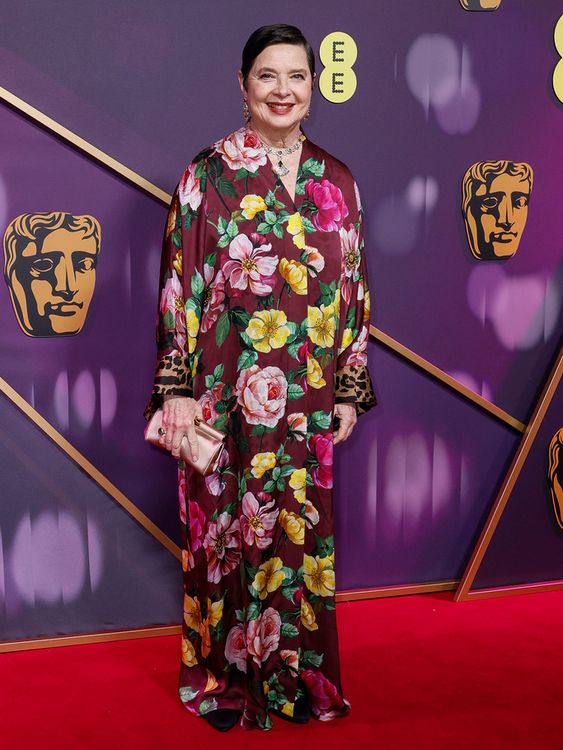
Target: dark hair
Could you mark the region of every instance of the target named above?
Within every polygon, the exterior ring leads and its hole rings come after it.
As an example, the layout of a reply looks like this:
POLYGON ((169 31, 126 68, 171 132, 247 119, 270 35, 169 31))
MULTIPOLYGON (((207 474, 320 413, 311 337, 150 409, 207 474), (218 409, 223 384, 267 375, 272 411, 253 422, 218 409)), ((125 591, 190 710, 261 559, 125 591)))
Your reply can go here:
POLYGON ((315 56, 311 46, 301 31, 297 27, 284 24, 274 24, 257 28, 249 37, 243 49, 241 71, 245 87, 248 75, 257 56, 267 47, 278 44, 290 44, 304 47, 307 57, 309 70, 313 79, 315 74, 315 56))

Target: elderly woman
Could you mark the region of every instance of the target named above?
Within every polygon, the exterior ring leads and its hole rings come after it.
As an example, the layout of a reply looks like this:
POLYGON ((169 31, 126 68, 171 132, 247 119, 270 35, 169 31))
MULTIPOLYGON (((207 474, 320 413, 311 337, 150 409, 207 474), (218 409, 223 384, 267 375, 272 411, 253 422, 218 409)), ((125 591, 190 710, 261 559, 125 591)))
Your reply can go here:
POLYGON ((234 726, 271 728, 271 713, 292 721, 327 720, 347 714, 350 707, 341 690, 336 624, 332 501, 334 445, 348 438, 359 416, 376 403, 367 366, 369 299, 362 235, 362 212, 357 188, 347 167, 306 138, 300 126, 308 116, 315 76, 313 51, 298 28, 275 24, 255 30, 245 45, 239 79, 246 125, 199 153, 184 171, 170 206, 163 248, 158 326, 158 365, 147 417, 163 405, 164 445, 178 458, 181 440, 186 436, 193 456, 198 452, 193 418, 200 417, 226 434, 226 448, 218 470, 207 478, 179 463, 179 500, 183 535, 184 613, 179 693, 186 708, 222 731, 234 726))

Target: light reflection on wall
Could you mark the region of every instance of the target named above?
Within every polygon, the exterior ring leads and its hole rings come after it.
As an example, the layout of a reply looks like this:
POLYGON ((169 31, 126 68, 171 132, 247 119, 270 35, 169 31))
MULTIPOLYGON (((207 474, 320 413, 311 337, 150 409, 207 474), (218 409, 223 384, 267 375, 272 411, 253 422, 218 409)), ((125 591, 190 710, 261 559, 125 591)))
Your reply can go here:
POLYGON ((20 601, 30 606, 41 604, 58 604, 62 601, 67 606, 87 591, 93 592, 99 584, 103 573, 103 553, 99 526, 91 517, 87 518, 87 528, 83 529, 75 517, 66 511, 45 511, 32 518, 29 512, 21 518, 16 528, 10 550, 6 550, 6 563, 20 601))
POLYGON ((71 418, 75 417, 79 425, 83 428, 88 429, 92 426, 98 409, 102 430, 110 427, 114 420, 117 408, 118 400, 117 382, 114 375, 109 369, 101 368, 99 372, 99 404, 97 398, 95 381, 93 373, 88 370, 82 370, 76 379, 71 389, 69 382, 69 375, 66 370, 59 373, 56 379, 53 394, 53 404, 58 428, 64 431, 69 429, 71 418), (72 389, 72 400, 68 394, 72 389))
POLYGON ((456 456, 445 440, 437 434, 430 436, 419 431, 393 435, 383 459, 384 472, 382 497, 380 499, 386 538, 401 539, 404 543, 415 542, 420 539, 420 529, 430 520, 433 526, 447 508, 456 491, 456 478, 459 473, 458 465, 462 457, 456 456))
POLYGON ((73 409, 81 426, 87 429, 91 426, 94 419, 96 404, 96 396, 94 379, 89 370, 83 370, 78 376, 73 387, 72 398, 73 409))
POLYGON ((450 135, 467 133, 472 130, 478 119, 481 106, 481 95, 477 83, 472 76, 470 52, 465 45, 459 45, 450 37, 440 34, 422 34, 411 44, 406 57, 405 71, 408 86, 413 96, 422 104, 428 122, 431 107, 435 114, 437 123, 444 132, 450 135))

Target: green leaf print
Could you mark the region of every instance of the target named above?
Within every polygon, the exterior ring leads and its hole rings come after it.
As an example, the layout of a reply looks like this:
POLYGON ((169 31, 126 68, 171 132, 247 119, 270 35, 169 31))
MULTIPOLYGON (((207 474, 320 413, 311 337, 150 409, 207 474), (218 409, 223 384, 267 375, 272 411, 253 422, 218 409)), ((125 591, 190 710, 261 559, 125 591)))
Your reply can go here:
POLYGON ((227 427, 228 421, 228 414, 226 413, 220 415, 213 423, 213 427, 218 430, 225 432, 227 427))
POLYGON ((165 328, 170 330, 175 328, 175 322, 173 313, 169 310, 165 313, 163 320, 163 324, 165 328))
POLYGON ((199 708, 199 715, 203 715, 212 711, 216 710, 218 707, 217 701, 214 697, 210 699, 206 699, 201 702, 199 708))
POLYGON ((276 482, 272 480, 268 480, 264 485, 264 491, 267 492, 272 492, 276 487, 276 482))
POLYGON ((231 239, 234 239, 238 234, 238 226, 236 222, 232 220, 228 223, 227 229, 227 233, 231 239))
POLYGON ((265 222, 269 225, 273 226, 277 221, 277 215, 272 211, 267 210, 264 214, 265 222))
POLYGON ((311 667, 318 668, 322 665, 323 659, 323 654, 318 653, 312 650, 306 650, 300 654, 299 661, 300 667, 311 667))
POLYGON ((209 266, 214 269, 216 262, 217 254, 218 253, 214 252, 209 254, 204 258, 204 264, 209 266))
POLYGON ((273 227, 273 232, 275 236, 279 239, 283 239, 283 227, 279 224, 276 223, 273 227))
MULTIPOLYGON (((213 373, 214 376, 216 381, 220 381, 223 376, 224 372, 224 364, 221 363, 216 366, 213 373)), ((225 397, 225 395, 223 392, 223 396, 225 397)))
POLYGON ((265 222, 261 222, 257 227, 257 232, 258 232, 265 235, 269 233, 272 229, 271 225, 265 222))
POLYGON ((197 268, 191 278, 191 284, 192 294, 195 296, 199 296, 203 293, 205 286, 204 280, 197 268))
POLYGON ((317 160, 312 157, 304 162, 301 167, 301 172, 303 175, 316 177, 320 178, 324 175, 325 167, 325 163, 317 160))
POLYGON ((334 549, 334 539, 333 535, 323 538, 317 535, 315 535, 316 544, 314 554, 320 557, 327 557, 333 553, 334 549))
POLYGON ((324 431, 328 430, 330 426, 331 416, 330 412, 320 411, 316 411, 311 414, 310 421, 311 428, 315 431, 324 431))
POLYGON ((254 350, 244 350, 239 356, 237 362, 237 371, 251 367, 258 359, 258 353, 254 350))
POLYGON ((312 222, 306 217, 302 215, 302 222, 305 232, 310 233, 312 233, 316 231, 314 226, 312 222))
POLYGON ((216 342, 218 347, 222 346, 229 332, 231 326, 229 316, 229 311, 225 310, 220 317, 217 323, 216 328, 216 342))
POLYGON ((198 694, 200 690, 196 690, 190 686, 187 686, 179 688, 179 695, 182 702, 185 703, 194 699, 198 694))
POLYGON ((246 612, 246 620, 247 622, 255 620, 259 617, 261 610, 261 606, 259 602, 251 602, 248 606, 246 612))
POLYGON ((288 385, 287 398, 293 400, 301 398, 304 394, 304 389, 298 384, 292 383, 288 385))
POLYGON ((289 623, 283 623, 281 627, 281 637, 293 638, 298 636, 299 632, 298 628, 294 625, 289 623))
POLYGON ((349 308, 346 318, 345 324, 345 328, 353 328, 355 323, 356 315, 356 306, 349 308))

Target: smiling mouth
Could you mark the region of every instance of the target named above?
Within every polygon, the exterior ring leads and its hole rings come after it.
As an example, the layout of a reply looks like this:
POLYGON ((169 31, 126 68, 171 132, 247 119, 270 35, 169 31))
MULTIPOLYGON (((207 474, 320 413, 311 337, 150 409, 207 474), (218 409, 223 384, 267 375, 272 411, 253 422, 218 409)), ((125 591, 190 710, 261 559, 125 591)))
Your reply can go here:
POLYGON ((294 104, 292 103, 282 103, 268 102, 267 105, 272 111, 280 114, 284 114, 289 112, 293 108, 294 104))

